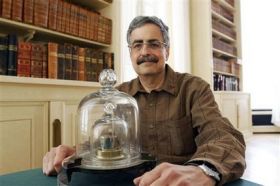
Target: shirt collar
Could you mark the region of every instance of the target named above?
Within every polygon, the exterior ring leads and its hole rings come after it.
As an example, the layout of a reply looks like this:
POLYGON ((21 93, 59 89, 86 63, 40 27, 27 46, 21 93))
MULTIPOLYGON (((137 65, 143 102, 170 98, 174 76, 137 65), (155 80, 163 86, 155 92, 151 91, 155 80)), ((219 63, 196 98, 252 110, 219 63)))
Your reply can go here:
MULTIPOLYGON (((164 91, 170 94, 175 95, 176 95, 176 78, 175 74, 176 74, 172 68, 167 64, 166 63, 165 68, 166 71, 164 83, 163 84, 158 91, 164 91)), ((146 92, 142 85, 141 84, 139 77, 135 78, 137 79, 132 80, 132 87, 129 91, 128 93, 133 96, 135 96, 137 92, 146 92)))

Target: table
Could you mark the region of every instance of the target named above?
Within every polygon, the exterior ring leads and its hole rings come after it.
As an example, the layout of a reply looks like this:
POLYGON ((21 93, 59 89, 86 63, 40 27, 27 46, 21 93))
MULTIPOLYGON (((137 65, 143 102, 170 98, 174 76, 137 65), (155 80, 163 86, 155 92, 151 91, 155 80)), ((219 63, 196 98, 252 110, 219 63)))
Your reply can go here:
MULTIPOLYGON (((31 170, 23 171, 10 174, 8 174, 0 176, 0 185, 3 186, 56 186, 57 184, 57 180, 55 176, 50 177, 43 175, 43 174, 41 169, 33 169, 31 170)), ((259 184, 255 183, 243 179, 239 179, 235 181, 227 184, 225 185, 228 186, 260 186, 259 184)), ((110 185, 115 185, 120 186, 120 184, 112 183, 110 185)), ((102 186, 104 185, 103 183, 102 186)))

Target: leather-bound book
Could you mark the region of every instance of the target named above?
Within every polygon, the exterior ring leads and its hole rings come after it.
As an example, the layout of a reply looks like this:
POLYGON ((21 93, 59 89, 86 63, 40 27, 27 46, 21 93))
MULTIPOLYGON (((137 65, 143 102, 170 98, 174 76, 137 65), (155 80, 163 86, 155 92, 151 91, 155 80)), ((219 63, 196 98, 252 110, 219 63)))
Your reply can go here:
POLYGON ((31 52, 31 77, 42 78, 43 74, 43 57, 44 53, 43 44, 41 43, 32 43, 31 52))
POLYGON ((62 0, 58 0, 57 13, 56 19, 57 17, 56 24, 56 30, 60 32, 62 32, 62 23, 63 17, 62 19, 63 15, 63 2, 62 0))
POLYGON ((58 52, 57 57, 58 55, 57 61, 58 59, 57 71, 57 75, 58 79, 65 79, 65 52, 64 45, 62 44, 58 44, 58 49, 57 54, 58 52))
POLYGON ((49 6, 48 21, 48 28, 54 30, 56 30, 57 26, 57 14, 58 8, 57 10, 58 4, 58 0, 49 0, 49 6))
POLYGON ((62 24, 62 31, 66 33, 70 34, 70 24, 71 8, 71 4, 67 2, 63 2, 63 9, 62 24))
POLYGON ((84 81, 85 79, 85 48, 81 48, 81 46, 78 50, 78 80, 84 81))
POLYGON ((42 62, 42 78, 48 78, 48 45, 47 43, 43 43, 42 46, 43 55, 42 62))
POLYGON ((79 27, 78 25, 79 30, 78 28, 79 37, 88 38, 89 40, 89 31, 87 31, 87 24, 89 24, 88 17, 88 11, 85 9, 81 7, 79 7, 78 22, 79 27))
POLYGON ((22 21, 23 4, 23 0, 12 0, 12 19, 18 21, 22 21))
POLYGON ((18 58, 17 65, 18 65, 17 72, 17 76, 22 77, 30 77, 31 71, 31 63, 30 59, 22 59, 18 58))
POLYGON ((7 37, 1 37, 0 35, 0 75, 7 75, 7 62, 8 60, 7 55, 8 49, 7 51, 8 47, 8 41, 7 37))
POLYGON ((92 51, 93 53, 92 49, 88 48, 85 48, 85 79, 86 81, 90 81, 92 79, 91 76, 92 65, 91 61, 92 51))
POLYGON ((73 46, 72 49, 72 68, 71 79, 74 80, 78 80, 78 51, 79 47, 77 46, 73 46))
POLYGON ((95 81, 97 82, 99 81, 98 68, 98 59, 99 51, 97 50, 93 50, 91 60, 92 66, 91 77, 92 77, 91 81, 95 81))
POLYGON ((114 54, 109 52, 103 52, 103 68, 106 69, 114 69, 114 54))
POLYGON ((12 6, 12 0, 2 0, 2 8, 1 6, 2 10, 2 15, 1 15, 2 17, 10 19, 11 18, 12 6))
POLYGON ((70 33, 71 35, 75 35, 77 36, 79 35, 79 31, 77 30, 79 30, 78 25, 79 27, 78 16, 80 17, 79 12, 79 7, 73 4, 70 4, 70 18, 69 23, 70 33))
POLYGON ((58 57, 57 53, 58 49, 58 44, 56 43, 49 42, 48 45, 48 78, 53 79, 57 79, 57 67, 58 57))
POLYGON ((19 42, 18 45, 18 51, 17 68, 17 76, 24 77, 30 77, 31 71, 31 43, 25 42, 19 42))
POLYGON ((17 47, 18 39, 17 35, 11 34, 9 34, 8 37, 8 61, 7 70, 7 74, 12 76, 16 76, 17 60, 17 47))
POLYGON ((34 0, 24 0, 23 9, 23 22, 31 24, 33 23, 33 20, 34 0))
POLYGON ((103 69, 104 64, 103 57, 103 52, 102 51, 98 51, 97 54, 98 55, 97 62, 97 69, 96 67, 97 71, 97 78, 96 76, 95 81, 97 81, 100 74, 103 69))
POLYGON ((48 25, 48 15, 49 5, 49 1, 47 0, 34 0, 34 24, 37 26, 43 27, 47 27, 48 25))
POLYGON ((66 42, 64 46, 65 48, 65 79, 70 80, 71 80, 72 74, 71 76, 72 72, 72 44, 67 43, 66 42))

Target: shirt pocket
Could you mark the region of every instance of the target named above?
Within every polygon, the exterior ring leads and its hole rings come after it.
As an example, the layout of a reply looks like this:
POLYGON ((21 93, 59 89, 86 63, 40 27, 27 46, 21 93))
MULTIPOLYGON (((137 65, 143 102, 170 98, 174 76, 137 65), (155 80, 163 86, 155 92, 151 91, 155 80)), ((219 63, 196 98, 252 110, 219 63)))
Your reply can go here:
POLYGON ((185 117, 175 120, 169 120, 158 122, 157 124, 158 148, 157 150, 159 154, 173 155, 178 156, 187 155, 195 152, 196 147, 194 139, 194 135, 190 117, 185 117))

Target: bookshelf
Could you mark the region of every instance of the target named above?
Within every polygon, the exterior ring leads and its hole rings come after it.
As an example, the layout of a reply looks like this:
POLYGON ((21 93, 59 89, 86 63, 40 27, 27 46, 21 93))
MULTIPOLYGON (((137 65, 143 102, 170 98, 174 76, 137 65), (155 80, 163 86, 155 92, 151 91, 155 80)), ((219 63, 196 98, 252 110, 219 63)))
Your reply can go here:
MULTIPOLYGON (((57 79, 56 79, 10 76, 0 75, 0 133, 5 135, 1 136, 1 143, 0 154, 2 158, 0 161, 1 166, 0 174, 9 173, 28 169, 41 167, 43 155, 51 148, 60 144, 75 145, 75 133, 76 111, 79 103, 82 98, 87 95, 98 90, 100 86, 98 82, 57 79), (19 153, 22 158, 18 158, 19 153)), ((112 29, 112 43, 109 44, 62 32, 34 25, 5 18, 0 16, 0 36, 4 36, 11 32, 16 33, 21 41, 42 41, 62 43, 70 43, 84 47, 88 47, 108 52, 116 52, 115 60, 118 59, 119 47, 118 48, 119 39, 112 29)), ((76 1, 72 0, 77 4, 95 11, 100 11, 100 14, 112 19, 113 29, 118 31, 119 25, 115 22, 119 14, 120 7, 118 2, 108 3, 108 1, 102 0, 76 1)))
POLYGON ((222 114, 228 118, 234 126, 244 134, 247 139, 252 133, 252 122, 250 100, 250 94, 243 92, 242 81, 243 83, 242 70, 241 31, 240 20, 240 0, 190 0, 190 8, 191 46, 192 73, 202 78, 207 81, 214 92, 215 99, 218 104, 222 114))

